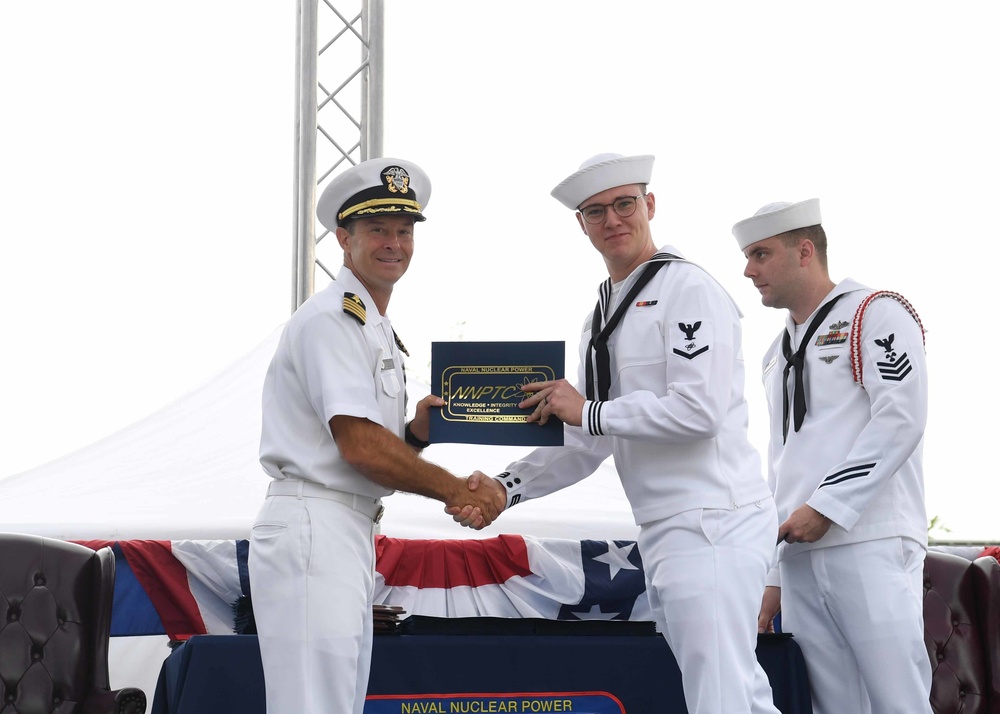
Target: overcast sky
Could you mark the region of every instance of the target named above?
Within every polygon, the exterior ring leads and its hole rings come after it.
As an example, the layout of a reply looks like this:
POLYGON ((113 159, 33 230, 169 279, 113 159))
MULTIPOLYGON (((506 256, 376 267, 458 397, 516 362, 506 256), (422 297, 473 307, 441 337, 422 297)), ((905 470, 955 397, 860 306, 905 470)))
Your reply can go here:
MULTIPOLYGON (((568 374, 575 374, 578 331, 605 274, 602 261, 549 190, 590 155, 606 151, 656 154, 654 240, 676 246, 719 278, 743 309, 752 439, 763 453, 767 437, 758 363, 782 324, 782 313, 761 307, 729 228, 768 202, 820 197, 830 245, 831 275, 901 292, 916 306, 926 327, 932 398, 924 451, 928 509, 951 531, 937 536, 996 541, 997 480, 991 447, 1000 392, 988 366, 998 341, 987 310, 999 251, 994 207, 1000 194, 996 71, 999 64, 996 3, 854 2, 701 2, 554 0, 494 4, 447 0, 387 0, 385 155, 409 158, 428 170, 434 186, 412 266, 395 293, 389 312, 418 376, 427 375, 432 340, 566 340, 568 374)), ((106 436, 185 394, 259 343, 289 316, 291 301, 295 3, 175 2, 168 6, 115 0, 86 4, 60 1, 0 5, 0 356, 0 478, 42 464, 106 436)))

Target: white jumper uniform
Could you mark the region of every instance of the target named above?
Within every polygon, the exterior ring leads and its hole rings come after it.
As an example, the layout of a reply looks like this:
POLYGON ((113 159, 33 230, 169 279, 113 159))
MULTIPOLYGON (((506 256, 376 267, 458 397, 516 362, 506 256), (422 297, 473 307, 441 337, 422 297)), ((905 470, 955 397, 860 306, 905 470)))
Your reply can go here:
POLYGON ((329 429, 330 418, 341 415, 365 418, 403 437, 405 410, 403 364, 390 322, 376 311, 373 298, 349 269, 344 266, 333 283, 306 301, 288 320, 265 378, 260 461, 273 482, 252 530, 249 559, 253 605, 259 637, 269 714, 337 712, 362 714, 368 682, 373 632, 372 611, 375 566, 374 535, 382 498, 393 492, 367 479, 344 461, 329 429))
MULTIPOLYGON (((804 380, 807 409, 799 432, 790 428, 783 444, 783 380, 785 364, 780 334, 764 357, 763 379, 770 413, 769 479, 782 523, 796 509, 806 503, 833 521, 830 530, 816 543, 780 544, 777 553, 778 567, 768 576, 768 584, 781 585, 782 628, 796 636, 807 663, 816 714, 872 713, 929 714, 930 666, 923 640, 922 569, 927 539, 922 468, 922 441, 927 412, 927 375, 921 326, 896 299, 874 298, 867 307, 860 336, 851 332, 858 305, 873 291, 849 279, 837 285, 817 309, 839 295, 843 295, 815 331, 805 352, 804 380), (863 386, 852 377, 851 342, 859 338, 863 386)), ((812 316, 800 327, 787 319, 793 352, 812 316)), ((789 377, 789 395, 795 389, 789 377)))
MULTIPOLYGON (((776 712, 767 680, 755 657, 757 615, 777 532, 776 508, 761 472, 759 455, 748 441, 740 313, 728 294, 702 269, 681 259, 664 266, 640 291, 609 340, 611 382, 608 400, 588 400, 583 407, 583 427, 565 427, 565 446, 537 448, 498 477, 507 487, 508 506, 556 491, 591 474, 612 454, 636 522, 651 608, 681 670, 688 711, 692 714, 776 712)), ((584 394, 593 313, 586 320, 580 347, 581 368, 577 388, 584 394)), ((644 268, 640 266, 618 286, 618 299, 627 292, 644 268)), ((604 283, 604 316, 615 312, 604 283)), ((679 251, 666 245, 662 250, 679 257, 679 251)))

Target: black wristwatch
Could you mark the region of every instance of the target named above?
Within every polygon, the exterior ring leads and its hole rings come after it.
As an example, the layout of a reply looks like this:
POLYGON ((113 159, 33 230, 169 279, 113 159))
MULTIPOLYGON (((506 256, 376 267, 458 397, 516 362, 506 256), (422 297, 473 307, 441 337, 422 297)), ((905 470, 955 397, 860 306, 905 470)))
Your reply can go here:
POLYGON ((422 450, 429 446, 431 442, 418 439, 413 433, 411 429, 411 422, 406 422, 404 430, 404 439, 407 444, 416 449, 422 450))

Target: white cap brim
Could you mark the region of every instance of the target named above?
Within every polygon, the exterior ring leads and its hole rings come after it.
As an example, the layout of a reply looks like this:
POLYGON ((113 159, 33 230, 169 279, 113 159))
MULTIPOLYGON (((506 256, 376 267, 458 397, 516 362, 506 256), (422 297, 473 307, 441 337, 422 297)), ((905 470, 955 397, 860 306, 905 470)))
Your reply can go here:
POLYGON ((421 167, 412 162, 397 158, 381 157, 368 160, 347 168, 331 180, 318 199, 316 210, 318 222, 332 232, 347 218, 377 215, 399 215, 410 216, 419 221, 426 220, 422 212, 429 202, 431 191, 430 179, 421 167))
POLYGON ((735 224, 731 230, 741 251, 757 242, 792 230, 822 224, 819 199, 813 198, 796 203, 782 202, 768 204, 759 209, 754 215, 735 224))
POLYGON ((568 208, 575 211, 589 198, 610 188, 634 184, 645 185, 650 182, 654 160, 654 155, 645 155, 625 157, 619 154, 600 154, 585 160, 578 170, 564 180, 551 191, 551 195, 568 208))

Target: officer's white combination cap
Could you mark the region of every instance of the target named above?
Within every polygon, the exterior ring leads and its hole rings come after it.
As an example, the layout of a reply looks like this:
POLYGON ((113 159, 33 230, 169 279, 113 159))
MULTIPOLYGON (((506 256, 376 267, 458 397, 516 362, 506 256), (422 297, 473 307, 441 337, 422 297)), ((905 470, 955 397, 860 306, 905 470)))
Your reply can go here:
POLYGON ((420 167, 409 161, 393 158, 378 158, 368 160, 347 169, 334 177, 324 190, 317 204, 317 218, 323 226, 332 231, 348 220, 379 215, 398 215, 411 216, 417 221, 425 221, 422 211, 428 204, 431 192, 431 184, 428 176, 420 167))
POLYGON ((797 203, 779 202, 768 204, 759 209, 754 215, 735 224, 732 231, 741 251, 757 242, 792 230, 821 224, 821 218, 819 198, 812 198, 797 203))
POLYGON ((610 188, 634 184, 646 185, 650 182, 654 160, 654 155, 625 156, 612 153, 602 153, 594 156, 584 161, 576 172, 565 179, 551 191, 551 195, 568 208, 575 211, 589 198, 610 188))

